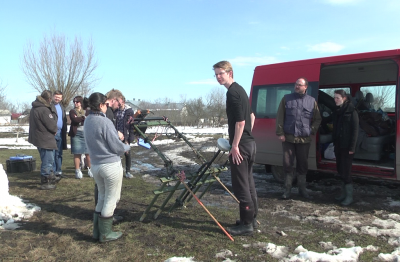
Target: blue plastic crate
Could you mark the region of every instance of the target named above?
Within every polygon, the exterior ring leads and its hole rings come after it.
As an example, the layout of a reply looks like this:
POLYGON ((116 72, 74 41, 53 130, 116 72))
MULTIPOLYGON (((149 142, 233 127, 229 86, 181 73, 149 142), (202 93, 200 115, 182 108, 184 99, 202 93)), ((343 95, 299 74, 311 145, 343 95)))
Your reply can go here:
POLYGON ((10 160, 25 160, 34 158, 32 156, 22 155, 18 155, 10 157, 10 160))

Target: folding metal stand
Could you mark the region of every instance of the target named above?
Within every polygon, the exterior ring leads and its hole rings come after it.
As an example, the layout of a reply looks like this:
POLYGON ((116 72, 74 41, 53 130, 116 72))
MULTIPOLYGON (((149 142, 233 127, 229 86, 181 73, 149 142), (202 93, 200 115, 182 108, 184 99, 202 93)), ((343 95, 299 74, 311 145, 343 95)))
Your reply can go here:
POLYGON ((164 165, 166 169, 167 176, 160 178, 161 184, 160 188, 153 191, 154 197, 142 215, 139 221, 143 221, 157 200, 159 196, 165 193, 168 193, 166 197, 154 215, 154 220, 158 217, 177 190, 182 190, 179 196, 169 209, 169 213, 176 207, 183 206, 192 199, 192 196, 176 175, 183 170, 178 170, 173 166, 173 162, 159 150, 145 134, 142 130, 144 127, 155 126, 165 126, 170 128, 174 131, 177 138, 183 139, 196 155, 201 164, 200 168, 194 174, 186 174, 187 184, 192 192, 195 193, 199 191, 202 186, 206 186, 198 198, 200 199, 209 189, 213 182, 217 181, 219 174, 224 171, 227 171, 227 160, 223 166, 217 168, 211 167, 213 163, 218 157, 226 153, 219 148, 210 161, 207 161, 193 146, 184 135, 177 130, 165 117, 146 117, 144 118, 134 118, 132 124, 137 134, 144 139, 144 142, 149 144, 152 149, 159 155, 164 162, 164 165), (171 181, 175 183, 173 186, 170 185, 171 181))

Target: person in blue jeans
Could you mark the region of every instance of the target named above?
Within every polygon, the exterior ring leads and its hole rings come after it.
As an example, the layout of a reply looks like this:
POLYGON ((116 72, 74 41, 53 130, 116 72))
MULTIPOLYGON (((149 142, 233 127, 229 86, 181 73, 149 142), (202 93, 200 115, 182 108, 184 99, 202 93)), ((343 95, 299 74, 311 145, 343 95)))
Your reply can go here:
POLYGON ((67 142, 66 137, 67 131, 67 127, 66 112, 64 108, 61 103, 64 94, 60 91, 55 91, 53 95, 53 104, 56 110, 57 114, 57 132, 55 136, 55 140, 57 145, 57 149, 55 151, 54 156, 54 160, 53 169, 56 176, 61 177, 62 175, 62 164, 63 150, 67 150, 67 142))
POLYGON ((28 142, 36 146, 39 152, 41 160, 41 189, 45 190, 56 189, 55 183, 62 177, 57 178, 54 174, 53 166, 55 151, 57 148, 56 141, 54 138, 57 132, 57 115, 55 107, 51 104, 52 94, 50 90, 44 90, 40 96, 37 96, 36 100, 32 103, 32 107, 29 118, 29 133, 28 142))

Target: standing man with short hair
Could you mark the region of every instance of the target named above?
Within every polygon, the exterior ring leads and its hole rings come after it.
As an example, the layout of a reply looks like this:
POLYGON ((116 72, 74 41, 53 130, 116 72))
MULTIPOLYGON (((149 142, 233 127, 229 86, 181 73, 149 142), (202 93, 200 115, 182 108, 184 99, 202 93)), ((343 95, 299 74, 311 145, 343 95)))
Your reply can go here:
POLYGON ((41 95, 36 97, 36 100, 32 102, 32 108, 29 117, 29 133, 28 142, 29 142, 36 146, 39 152, 41 160, 41 166, 40 170, 41 176, 41 189, 48 190, 56 189, 56 178, 53 171, 54 157, 54 153, 57 147, 54 137, 57 131, 57 114, 55 109, 51 102, 52 98, 52 94, 50 90, 44 90, 41 95))
MULTIPOLYGON (((133 111, 131 107, 125 104, 126 100, 123 95, 120 102, 120 107, 114 111, 115 121, 115 125, 119 135, 122 134, 122 140, 120 135, 119 136, 122 142, 128 145, 133 142, 134 138, 134 134, 133 125, 128 123, 129 119, 133 117, 133 111)), ((130 179, 134 176, 130 173, 131 165, 131 155, 129 150, 124 153, 125 157, 125 177, 130 179)))
POLYGON ((291 194, 292 183, 296 174, 294 174, 294 160, 296 160, 297 183, 299 188, 299 194, 307 199, 311 199, 306 189, 306 175, 308 171, 308 158, 311 141, 311 135, 315 135, 321 122, 321 118, 318 105, 314 98, 306 94, 308 86, 308 80, 302 76, 296 82, 294 86, 294 93, 288 94, 283 97, 279 106, 276 121, 276 134, 282 143, 283 151, 283 169, 285 176, 285 191, 281 199, 289 199, 291 194))
POLYGON ((257 197, 253 175, 253 164, 255 159, 256 149, 255 141, 252 135, 252 130, 255 117, 249 105, 249 99, 243 87, 235 82, 233 76, 233 70, 231 64, 227 61, 222 61, 215 64, 213 67, 217 81, 220 85, 224 85, 227 89, 226 98, 226 110, 228 121, 229 142, 231 146, 231 150, 229 156, 231 171, 232 186, 234 194, 239 201, 240 220, 235 226, 226 228, 231 235, 249 235, 253 234, 254 228, 258 211, 257 197))
POLYGON ((65 109, 61 104, 63 93, 60 91, 55 91, 53 95, 53 103, 55 107, 57 114, 58 118, 57 123, 57 133, 55 136, 57 146, 57 150, 55 152, 54 162, 53 166, 54 172, 56 176, 62 176, 62 164, 63 150, 67 150, 67 142, 66 138, 67 130, 67 124, 66 113, 65 109))

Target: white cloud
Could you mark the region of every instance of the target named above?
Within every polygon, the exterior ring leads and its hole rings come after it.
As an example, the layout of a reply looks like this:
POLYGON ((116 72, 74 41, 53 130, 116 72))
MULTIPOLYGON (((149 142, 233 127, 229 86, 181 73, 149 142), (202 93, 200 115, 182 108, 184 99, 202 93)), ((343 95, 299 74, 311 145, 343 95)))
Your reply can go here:
POLYGON ((324 0, 324 2, 325 2, 332 5, 350 5, 357 4, 363 1, 364 0, 324 0))
POLYGON ((344 48, 345 47, 336 43, 330 42, 325 42, 323 43, 322 43, 314 45, 309 45, 308 47, 308 51, 310 51, 322 53, 334 53, 338 52, 344 48))
POLYGON ((231 59, 227 60, 230 61, 233 65, 244 66, 259 65, 270 64, 280 62, 274 57, 264 56, 262 57, 238 57, 231 59))
POLYGON ((211 78, 213 79, 207 79, 203 80, 195 81, 188 82, 188 84, 193 85, 212 85, 216 86, 220 84, 217 82, 215 78, 211 78))
POLYGON ((290 50, 290 48, 286 46, 281 46, 280 48, 284 50, 290 50))

